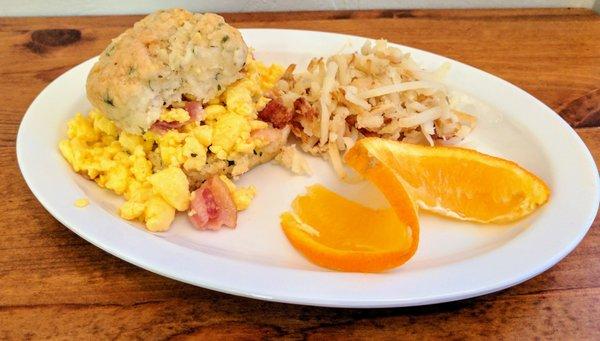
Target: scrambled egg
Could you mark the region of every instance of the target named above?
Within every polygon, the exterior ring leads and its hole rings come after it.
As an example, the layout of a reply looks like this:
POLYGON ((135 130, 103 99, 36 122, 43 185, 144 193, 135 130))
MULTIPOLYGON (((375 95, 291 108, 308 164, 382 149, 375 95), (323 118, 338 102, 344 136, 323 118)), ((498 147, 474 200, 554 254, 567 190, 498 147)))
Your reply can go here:
POLYGON ((85 198, 82 198, 75 200, 74 205, 79 208, 83 208, 89 205, 89 200, 85 198))
POLYGON ((249 60, 246 77, 238 81, 228 88, 220 97, 219 101, 211 101, 210 105, 205 108, 205 125, 212 127, 212 136, 213 140, 209 150, 221 160, 232 160, 241 154, 252 153, 260 141, 251 141, 250 136, 251 131, 268 127, 266 123, 257 119, 258 111, 262 110, 270 100, 262 95, 272 88, 283 73, 281 66, 273 64, 268 68, 261 63, 249 60))
POLYGON ((184 109, 180 108, 175 108, 177 109, 165 110, 160 115, 159 119, 166 122, 185 122, 189 120, 190 116, 188 112, 184 109))
POLYGON ((239 188, 228 178, 224 175, 221 175, 220 178, 226 185, 231 193, 232 193, 232 197, 238 211, 245 210, 250 204, 252 200, 256 194, 256 188, 253 186, 239 188))
MULTIPOLYGON (((252 153, 261 141, 250 138, 251 131, 268 127, 265 122, 257 120, 257 114, 270 100, 263 96, 283 74, 283 69, 277 65, 266 66, 253 60, 248 61, 246 77, 229 86, 222 95, 214 99, 204 108, 204 121, 186 123, 180 130, 170 130, 162 134, 151 131, 138 135, 121 131, 101 113, 94 109, 86 116, 78 114, 68 122, 67 139, 59 142, 59 149, 74 170, 95 181, 98 185, 124 197, 126 201, 120 208, 119 215, 125 219, 142 221, 150 231, 164 231, 168 229, 177 211, 187 211, 190 203, 190 191, 188 179, 184 170, 199 170, 207 163, 207 153, 213 153, 221 160, 234 160, 244 154, 252 153)), ((227 177, 221 176, 229 188, 238 211, 248 207, 256 192, 255 187, 238 188, 227 177)), ((184 108, 174 108, 163 112, 159 119, 169 122, 188 122, 191 116, 184 108)))

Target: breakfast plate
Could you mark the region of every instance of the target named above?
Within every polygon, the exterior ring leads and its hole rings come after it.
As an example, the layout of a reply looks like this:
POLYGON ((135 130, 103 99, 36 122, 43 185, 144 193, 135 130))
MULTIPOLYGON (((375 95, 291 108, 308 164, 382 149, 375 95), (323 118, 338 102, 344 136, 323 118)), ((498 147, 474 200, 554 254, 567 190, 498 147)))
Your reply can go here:
MULTIPOLYGON (((413 56, 425 69, 433 69, 445 63, 451 66, 445 82, 457 97, 463 98, 464 108, 478 118, 478 126, 462 145, 493 155, 513 160, 541 177, 553 191, 550 201, 530 216, 509 225, 483 225, 451 220, 428 214, 421 215, 421 241, 416 255, 402 267, 384 273, 374 274, 332 272, 311 264, 294 250, 279 227, 279 215, 289 209, 291 201, 308 186, 319 183, 352 198, 373 203, 382 200, 368 183, 347 184, 340 181, 328 163, 322 159, 307 157, 312 173, 307 176, 298 176, 272 163, 262 165, 242 176, 238 184, 256 186, 258 194, 248 209, 240 213, 237 228, 218 231, 198 231, 182 216, 177 217, 168 232, 151 233, 138 224, 122 220, 116 212, 122 200, 73 172, 56 147, 66 134, 65 123, 77 112, 87 112, 91 107, 85 96, 86 77, 97 58, 93 58, 73 68, 48 85, 32 103, 22 121, 17 138, 17 153, 20 169, 29 187, 40 202, 56 219, 86 240, 121 259, 158 274, 197 286, 237 295, 272 301, 334 307, 395 307, 431 304, 468 298, 500 290, 522 282, 548 269, 572 251, 589 229, 598 209, 599 193, 598 171, 588 150, 576 133, 552 110, 516 86, 480 70, 444 57, 409 47, 395 45, 413 56), (75 207, 74 201, 86 197, 91 204, 83 208, 75 207)), ((242 29, 242 35, 259 60, 283 64, 295 63, 303 68, 311 58, 360 49, 366 38, 322 32, 269 29, 242 29)))

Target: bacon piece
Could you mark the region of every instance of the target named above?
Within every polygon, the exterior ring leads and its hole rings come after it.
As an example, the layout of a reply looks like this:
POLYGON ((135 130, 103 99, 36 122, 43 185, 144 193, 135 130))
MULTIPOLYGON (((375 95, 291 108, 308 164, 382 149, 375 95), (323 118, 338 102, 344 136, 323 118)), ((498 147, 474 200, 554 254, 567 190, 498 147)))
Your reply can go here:
POLYGON ((177 129, 178 129, 184 124, 180 122, 168 122, 160 120, 158 120, 151 126, 150 130, 151 130, 158 133, 164 133, 168 131, 168 130, 177 129))
MULTIPOLYGON (((190 121, 200 121, 204 118, 203 115, 204 111, 201 103, 197 101, 186 101, 185 104, 185 109, 188 113, 190 117, 190 121)), ((188 122, 170 122, 158 120, 151 126, 150 130, 161 134, 166 132, 169 130, 178 129, 188 122)))
POLYGON ((197 229, 217 230, 224 226, 235 228, 237 221, 237 210, 229 190, 226 185, 216 174, 204 182, 197 190, 192 193, 192 198, 188 215, 189 218, 197 229))
POLYGON ((185 109, 188 113, 190 115, 190 119, 193 121, 200 121, 204 119, 203 114, 204 112, 203 107, 201 103, 197 101, 187 101, 185 105, 185 109))
POLYGON ((271 123, 274 127, 279 129, 284 127, 291 121, 292 117, 292 113, 284 106, 279 98, 273 98, 267 104, 258 114, 258 118, 263 121, 271 123))

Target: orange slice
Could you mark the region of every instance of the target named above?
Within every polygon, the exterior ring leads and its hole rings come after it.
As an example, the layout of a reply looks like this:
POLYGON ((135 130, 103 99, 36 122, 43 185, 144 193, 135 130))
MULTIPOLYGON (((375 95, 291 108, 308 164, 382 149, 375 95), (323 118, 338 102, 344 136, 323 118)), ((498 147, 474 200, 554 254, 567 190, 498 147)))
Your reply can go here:
POLYGON ((281 217, 281 224, 284 232, 293 246, 312 262, 323 267, 342 271, 365 272, 380 272, 399 266, 411 258, 417 249, 419 237, 419 224, 417 216, 417 208, 400 181, 395 180, 396 176, 388 166, 380 164, 373 167, 363 167, 361 174, 373 182, 384 195, 391 207, 387 209, 372 209, 346 199, 319 185, 309 187, 307 194, 296 198, 292 205, 294 211, 284 213, 281 217))
POLYGON ((293 204, 293 212, 286 212, 281 217, 281 224, 285 234, 294 247, 315 264, 328 268, 342 271, 375 272, 382 271, 401 265, 413 256, 417 249, 419 237, 419 224, 417 216, 417 206, 449 217, 480 222, 506 223, 524 217, 548 200, 550 191, 544 182, 515 163, 467 149, 446 147, 428 147, 374 138, 365 138, 358 141, 345 157, 346 163, 371 182, 381 191, 391 206, 389 209, 372 209, 346 199, 318 185, 310 187, 307 194, 296 198, 293 204))
POLYGON ((379 168, 382 164, 392 169, 395 177, 388 176, 379 180, 386 184, 400 180, 421 208, 454 218, 486 223, 508 223, 528 215, 548 200, 550 193, 549 188, 542 180, 513 162, 487 155, 468 149, 452 147, 429 147, 374 138, 363 138, 345 156, 347 163, 362 174, 372 167, 379 168))

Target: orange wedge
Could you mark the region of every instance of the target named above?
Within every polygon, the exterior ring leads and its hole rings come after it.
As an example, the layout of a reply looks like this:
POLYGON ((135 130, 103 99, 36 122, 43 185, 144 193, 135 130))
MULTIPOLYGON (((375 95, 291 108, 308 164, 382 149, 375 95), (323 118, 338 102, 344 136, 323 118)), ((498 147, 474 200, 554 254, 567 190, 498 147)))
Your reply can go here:
MULTIPOLYGON (((323 267, 341 271, 364 272, 380 272, 399 266, 411 258, 417 250, 419 235, 419 225, 416 206, 396 174, 388 167, 380 163, 371 167, 362 167, 358 162, 356 166, 360 167, 359 172, 373 183, 385 196, 391 207, 387 209, 372 209, 346 199, 319 185, 309 187, 307 194, 296 198, 292 205, 294 211, 284 213, 281 217, 281 225, 285 234, 293 246, 312 262, 323 267)), ((365 159, 368 165, 369 160, 365 159)))
POLYGON ((315 264, 334 270, 364 272, 379 272, 401 265, 413 256, 418 246, 419 234, 419 224, 417 216, 417 206, 449 217, 480 222, 506 223, 524 217, 548 200, 550 192, 545 183, 534 175, 512 162, 463 148, 439 147, 428 147, 374 138, 365 138, 358 141, 345 157, 346 163, 371 182, 382 192, 390 205, 390 209, 372 209, 346 199, 318 185, 310 187, 307 194, 296 198, 292 205, 294 211, 284 213, 281 217, 281 224, 285 234, 294 247, 315 264))
POLYGON ((379 179, 381 188, 399 180, 421 208, 450 217, 485 223, 508 223, 528 215, 548 200, 550 193, 549 188, 542 180, 513 162, 487 155, 468 149, 452 147, 429 147, 374 138, 365 138, 358 141, 354 147, 346 154, 345 159, 348 164, 362 174, 369 172, 369 168, 380 168, 385 165, 392 170, 394 176, 388 175, 379 179))

